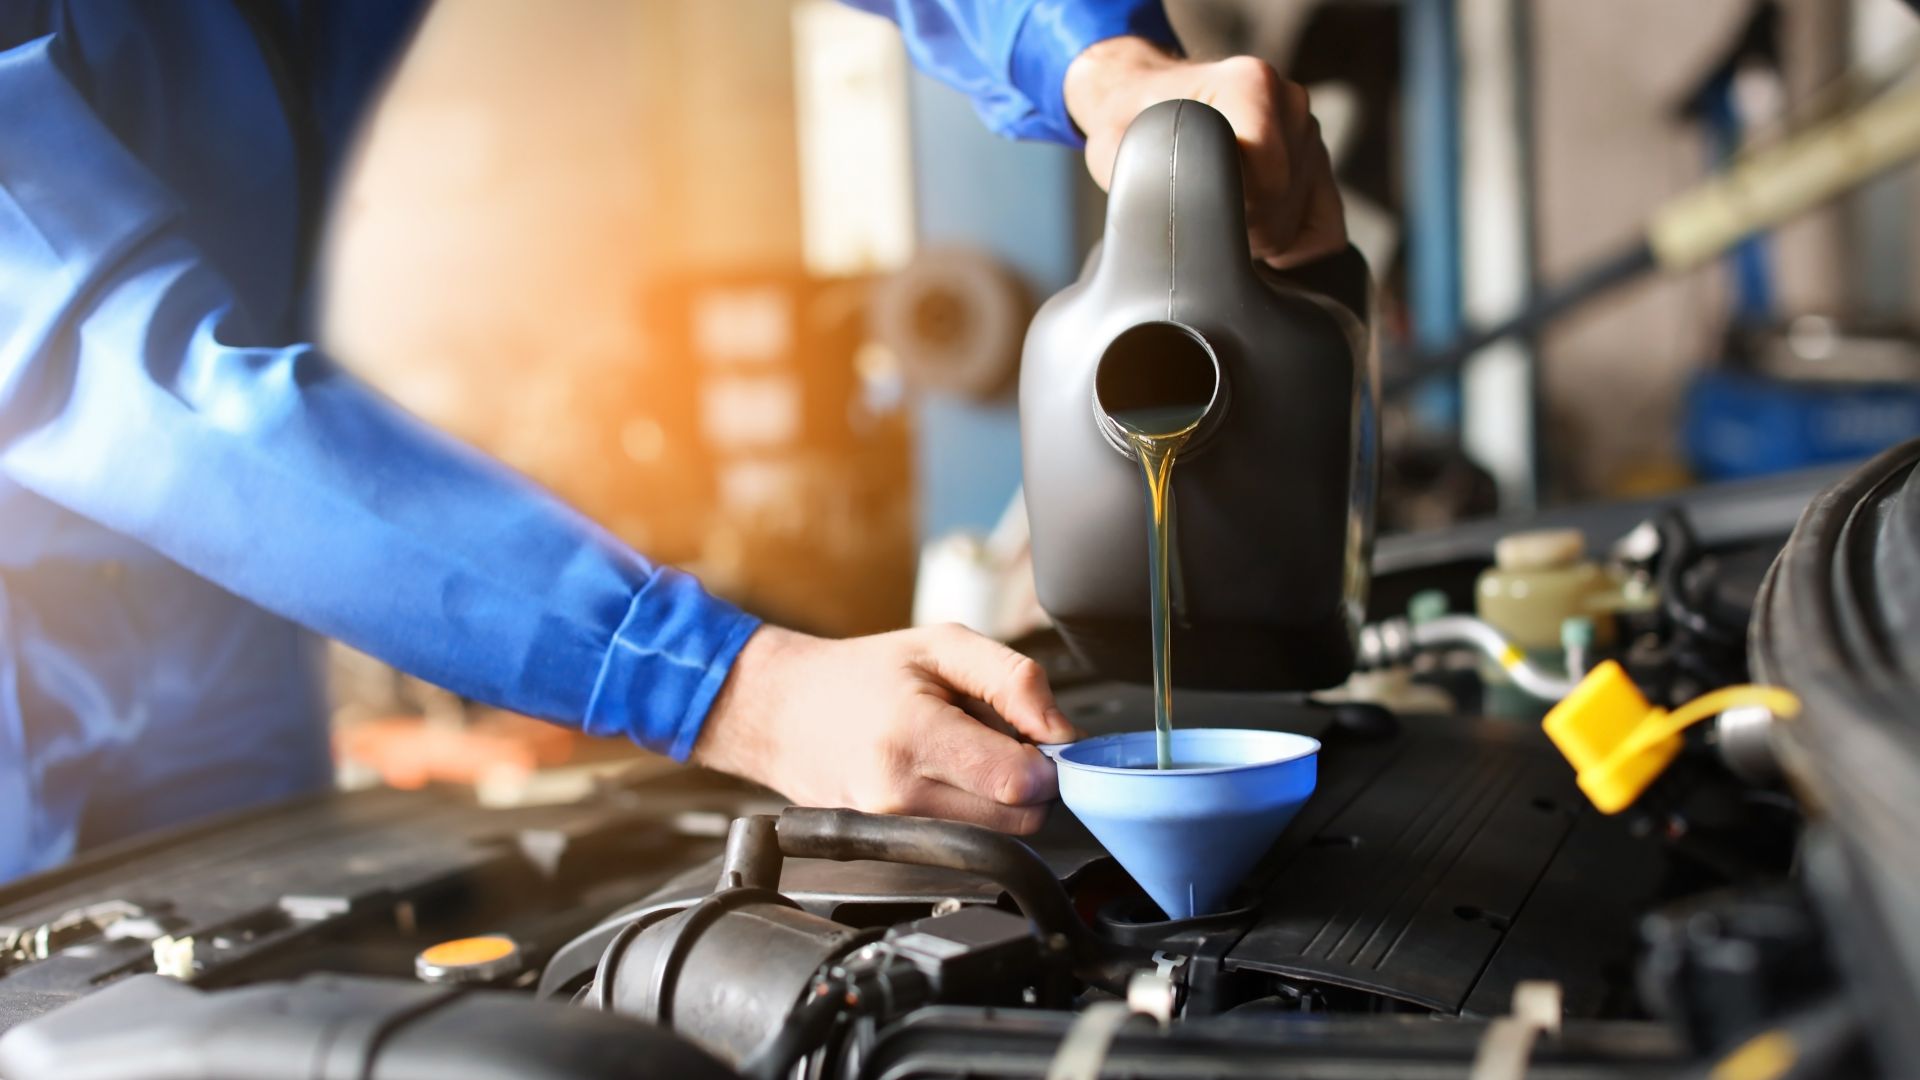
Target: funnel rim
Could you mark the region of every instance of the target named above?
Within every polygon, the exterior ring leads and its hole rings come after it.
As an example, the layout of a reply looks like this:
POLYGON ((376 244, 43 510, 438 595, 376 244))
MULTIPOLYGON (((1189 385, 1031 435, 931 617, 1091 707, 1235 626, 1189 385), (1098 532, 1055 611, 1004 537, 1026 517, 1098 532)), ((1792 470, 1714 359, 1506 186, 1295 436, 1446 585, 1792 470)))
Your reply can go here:
POLYGON ((1177 743, 1183 736, 1222 735, 1241 737, 1271 738, 1292 743, 1295 748, 1277 756, 1240 763, 1203 768, 1177 768, 1165 770, 1091 764, 1074 760, 1069 756, 1076 748, 1140 738, 1151 739, 1155 733, 1150 730, 1112 733, 1046 748, 1058 767, 1070 767, 1077 771, 1137 777, 1151 775, 1174 776, 1204 776, 1225 774, 1294 763, 1317 756, 1323 745, 1318 739, 1298 733, 1249 728, 1181 728, 1173 733, 1177 743))

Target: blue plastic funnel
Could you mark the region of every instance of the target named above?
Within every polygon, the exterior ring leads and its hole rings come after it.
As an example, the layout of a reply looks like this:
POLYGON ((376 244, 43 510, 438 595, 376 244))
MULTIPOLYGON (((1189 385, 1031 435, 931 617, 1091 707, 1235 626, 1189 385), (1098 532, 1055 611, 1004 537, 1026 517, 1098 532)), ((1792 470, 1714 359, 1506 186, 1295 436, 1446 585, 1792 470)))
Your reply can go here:
POLYGON ((1153 731, 1123 733, 1042 748, 1058 762, 1060 795, 1065 804, 1172 919, 1223 911, 1232 890, 1268 849, 1311 794, 1316 783, 1318 740, 1293 733, 1234 729, 1188 729, 1173 732, 1173 770, 1157 770, 1153 731))

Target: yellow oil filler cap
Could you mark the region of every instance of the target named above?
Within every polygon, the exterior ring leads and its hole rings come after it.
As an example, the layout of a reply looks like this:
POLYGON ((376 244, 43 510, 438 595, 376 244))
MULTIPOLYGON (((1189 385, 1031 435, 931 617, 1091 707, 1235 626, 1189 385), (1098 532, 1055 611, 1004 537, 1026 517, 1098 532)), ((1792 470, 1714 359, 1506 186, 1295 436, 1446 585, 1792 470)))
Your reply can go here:
POLYGON ((415 975, 424 982, 475 984, 495 983, 519 973, 524 967, 522 954, 514 940, 502 934, 487 934, 441 942, 422 951, 416 956, 415 975))
POLYGON ((1549 712, 1542 724, 1548 736, 1574 767, 1579 788, 1602 813, 1614 814, 1630 806, 1669 765, 1682 748, 1682 732, 1693 724, 1733 708, 1760 706, 1785 719, 1797 715, 1801 704, 1791 692, 1770 686, 1736 685, 1703 695, 1670 712, 1651 705, 1620 664, 1608 659, 1595 667, 1568 696, 1549 712))

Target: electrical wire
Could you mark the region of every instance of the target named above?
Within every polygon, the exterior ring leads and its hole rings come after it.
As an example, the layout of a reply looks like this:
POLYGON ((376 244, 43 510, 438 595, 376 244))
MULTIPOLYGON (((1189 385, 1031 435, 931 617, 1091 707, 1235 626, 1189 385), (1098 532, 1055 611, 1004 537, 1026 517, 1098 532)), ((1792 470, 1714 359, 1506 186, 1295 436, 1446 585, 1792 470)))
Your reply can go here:
POLYGON ((1719 646, 1739 648, 1744 638, 1744 626, 1729 626, 1721 613, 1712 610, 1693 595, 1684 573, 1699 561, 1698 543, 1685 512, 1672 507, 1660 515, 1656 522, 1660 543, 1657 577, 1662 614, 1687 632, 1719 646))
POLYGON ((823 1044, 835 1025, 849 1008, 846 999, 849 987, 845 980, 826 978, 813 983, 807 996, 797 1004, 781 1026, 740 1065, 740 1074, 750 1080, 786 1080, 796 1064, 823 1044))
POLYGON ((1656 634, 1659 646, 1642 655, 1633 666, 1654 699, 1669 704, 1713 687, 1746 682, 1748 675, 1745 648, 1747 621, 1746 612, 1731 610, 1713 597, 1715 565, 1705 557, 1685 511, 1671 506, 1646 524, 1658 541, 1650 556, 1656 604, 1653 614, 1658 620, 1656 634))

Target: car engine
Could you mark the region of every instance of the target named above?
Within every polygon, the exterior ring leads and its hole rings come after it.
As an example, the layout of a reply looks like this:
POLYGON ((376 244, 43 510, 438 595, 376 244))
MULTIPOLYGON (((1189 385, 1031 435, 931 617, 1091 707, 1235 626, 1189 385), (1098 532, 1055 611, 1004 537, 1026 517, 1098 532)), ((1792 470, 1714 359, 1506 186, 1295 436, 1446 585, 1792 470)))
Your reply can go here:
MULTIPOLYGON (((1169 921, 1067 811, 1057 807, 1040 833, 1022 840, 955 823, 787 805, 767 793, 697 770, 652 771, 566 804, 489 810, 452 791, 366 791, 237 816, 94 852, 67 867, 0 888, 0 1076, 41 1078, 576 1077, 1052 1078, 1797 1076, 1899 1074, 1915 1052, 1919 796, 1911 688, 1919 500, 1911 445, 1831 484, 1801 516, 1808 490, 1747 485, 1669 506, 1586 507, 1563 521, 1602 545, 1666 521, 1665 543, 1636 557, 1662 595, 1615 645, 1622 663, 1664 701, 1751 677, 1790 687, 1808 712, 1757 734, 1728 721, 1691 736, 1678 761, 1625 813, 1598 813, 1537 720, 1487 681, 1483 665, 1438 659, 1410 673, 1424 698, 1352 692, 1330 700, 1214 692, 1181 697, 1182 723, 1300 732, 1322 742, 1318 789, 1221 914, 1169 921)), ((1494 533, 1468 529, 1383 548, 1376 559, 1375 611, 1391 612, 1417 590, 1468 591, 1494 533)), ((1088 681, 1061 690, 1061 706, 1088 733, 1139 729, 1152 713, 1145 688, 1088 681)), ((1049 656, 1060 685, 1072 683, 1071 661, 1049 656)))

